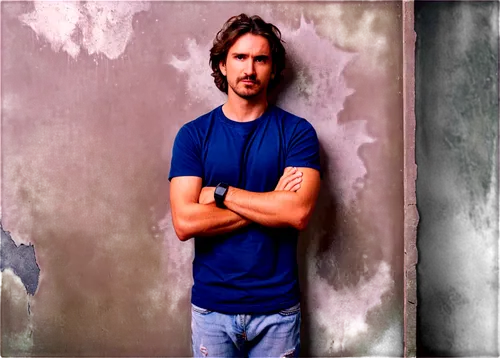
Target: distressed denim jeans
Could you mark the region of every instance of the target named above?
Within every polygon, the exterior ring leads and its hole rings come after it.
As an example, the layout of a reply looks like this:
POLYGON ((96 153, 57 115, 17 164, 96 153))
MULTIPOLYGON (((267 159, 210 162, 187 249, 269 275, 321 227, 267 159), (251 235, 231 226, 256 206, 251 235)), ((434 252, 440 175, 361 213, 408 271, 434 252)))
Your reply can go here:
POLYGON ((194 357, 256 357, 298 357, 300 346, 300 323, 301 319, 300 304, 273 314, 258 314, 254 315, 240 314, 224 314, 211 311, 192 305, 192 319, 191 323, 192 333, 192 344, 194 357))

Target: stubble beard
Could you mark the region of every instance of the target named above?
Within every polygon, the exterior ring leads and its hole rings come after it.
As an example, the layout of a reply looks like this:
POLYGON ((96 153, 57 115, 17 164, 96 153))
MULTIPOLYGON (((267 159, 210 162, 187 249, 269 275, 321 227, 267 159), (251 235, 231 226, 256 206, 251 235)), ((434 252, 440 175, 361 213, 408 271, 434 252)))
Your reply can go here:
POLYGON ((261 83, 255 79, 251 78, 250 79, 251 80, 255 83, 251 86, 256 88, 249 88, 245 87, 248 85, 243 84, 241 85, 245 88, 244 89, 240 89, 238 85, 243 80, 249 79, 250 78, 244 78, 242 79, 238 79, 236 85, 229 84, 229 85, 235 94, 244 99, 252 99, 259 96, 262 93, 263 89, 260 85, 261 83))

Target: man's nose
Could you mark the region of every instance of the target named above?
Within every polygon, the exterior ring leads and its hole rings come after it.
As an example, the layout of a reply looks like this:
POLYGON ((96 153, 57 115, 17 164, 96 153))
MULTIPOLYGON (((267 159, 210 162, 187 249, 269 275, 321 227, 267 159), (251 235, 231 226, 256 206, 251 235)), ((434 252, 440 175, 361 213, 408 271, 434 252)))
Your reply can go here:
POLYGON ((244 72, 246 76, 250 76, 255 74, 255 68, 253 59, 248 59, 246 62, 244 72))

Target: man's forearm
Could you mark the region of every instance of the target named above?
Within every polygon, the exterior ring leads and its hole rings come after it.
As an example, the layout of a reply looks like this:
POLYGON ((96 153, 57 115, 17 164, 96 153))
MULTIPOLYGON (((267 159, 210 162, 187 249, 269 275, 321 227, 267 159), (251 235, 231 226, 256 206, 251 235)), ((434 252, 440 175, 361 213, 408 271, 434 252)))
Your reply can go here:
POLYGON ((184 241, 196 236, 200 237, 207 236, 213 236, 227 233, 249 225, 251 221, 230 210, 216 207, 215 204, 202 204, 194 203, 185 206, 181 213, 177 213, 173 216, 174 220, 174 228, 180 240, 184 241))
POLYGON ((284 227, 291 226, 300 230, 304 229, 310 216, 310 209, 302 203, 297 193, 288 191, 275 191, 262 193, 260 192, 252 192, 232 187, 230 187, 224 202, 225 206, 232 211, 252 221, 268 227, 284 227))

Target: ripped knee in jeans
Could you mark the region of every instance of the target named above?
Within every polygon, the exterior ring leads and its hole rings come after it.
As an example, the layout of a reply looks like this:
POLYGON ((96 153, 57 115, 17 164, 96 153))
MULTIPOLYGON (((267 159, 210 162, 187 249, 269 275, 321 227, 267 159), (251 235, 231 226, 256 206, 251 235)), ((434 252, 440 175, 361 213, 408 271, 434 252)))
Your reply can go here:
POLYGON ((282 355, 280 355, 281 358, 285 358, 294 357, 295 355, 295 349, 291 349, 287 351, 282 355))
POLYGON ((201 345, 200 346, 200 351, 203 356, 206 357, 208 356, 208 350, 205 346, 201 345))

